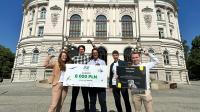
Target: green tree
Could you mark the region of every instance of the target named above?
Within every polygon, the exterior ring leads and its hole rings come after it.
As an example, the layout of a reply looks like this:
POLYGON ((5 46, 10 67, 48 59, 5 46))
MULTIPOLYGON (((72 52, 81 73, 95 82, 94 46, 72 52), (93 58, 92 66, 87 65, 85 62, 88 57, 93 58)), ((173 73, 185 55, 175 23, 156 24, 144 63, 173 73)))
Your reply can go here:
POLYGON ((196 36, 193 40, 192 42, 192 46, 188 59, 187 64, 188 62, 188 67, 190 78, 200 79, 200 36, 196 36))
POLYGON ((13 54, 9 48, 6 48, 2 45, 0 45, 0 77, 9 78, 10 78, 14 62, 15 54, 14 56, 14 52, 13 54))
POLYGON ((188 45, 186 40, 182 39, 182 44, 184 51, 184 55, 186 63, 187 62, 189 54, 190 49, 188 45))

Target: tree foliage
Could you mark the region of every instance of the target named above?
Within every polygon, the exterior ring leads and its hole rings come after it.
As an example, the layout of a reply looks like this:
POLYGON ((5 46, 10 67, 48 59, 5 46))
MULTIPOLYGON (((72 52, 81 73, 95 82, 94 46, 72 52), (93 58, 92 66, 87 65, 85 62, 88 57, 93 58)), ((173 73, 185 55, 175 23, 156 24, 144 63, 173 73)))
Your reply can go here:
POLYGON ((2 76, 6 78, 10 78, 10 77, 12 70, 14 62, 15 54, 14 56, 14 52, 13 54, 9 48, 6 48, 2 45, 0 45, 0 77, 2 77, 2 76))
POLYGON ((200 36, 196 36, 193 40, 192 43, 192 47, 188 58, 187 65, 188 63, 188 67, 190 78, 200 79, 200 36))
POLYGON ((189 54, 190 49, 188 45, 186 40, 182 39, 183 41, 182 40, 182 44, 184 51, 184 55, 186 63, 187 62, 189 54))

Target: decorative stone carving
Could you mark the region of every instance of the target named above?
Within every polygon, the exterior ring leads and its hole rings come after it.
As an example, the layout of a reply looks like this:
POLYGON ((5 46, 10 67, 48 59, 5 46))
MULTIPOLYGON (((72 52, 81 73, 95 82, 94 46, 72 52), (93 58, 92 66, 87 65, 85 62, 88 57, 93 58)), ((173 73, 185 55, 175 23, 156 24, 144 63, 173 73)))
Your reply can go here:
POLYGON ((96 8, 96 15, 95 13, 96 16, 101 15, 103 15, 108 16, 108 12, 109 12, 107 8, 96 8))
POLYGON ((127 14, 128 15, 133 15, 135 13, 133 11, 135 10, 132 8, 124 8, 126 7, 120 9, 120 14, 123 15, 127 14))
POLYGON ((53 27, 55 27, 57 23, 60 16, 60 14, 58 13, 52 13, 51 16, 51 21, 53 25, 53 27))
POLYGON ((153 9, 152 9, 147 6, 146 8, 142 9, 142 12, 146 12, 145 13, 149 12, 149 13, 153 12, 153 9))
POLYGON ((50 9, 52 13, 51 14, 51 21, 54 28, 56 26, 60 16, 60 13, 62 9, 56 5, 50 8, 50 9))
POLYGON ((75 14, 79 14, 81 16, 83 12, 82 8, 78 7, 71 7, 69 11, 69 16, 71 16, 75 14))
POLYGON ((51 6, 50 10, 63 10, 61 8, 56 5, 52 7, 51 6))
POLYGON ((144 20, 147 27, 147 28, 151 28, 152 19, 152 15, 153 9, 152 9, 148 7, 147 7, 143 9, 142 10, 142 11, 144 15, 144 20))
POLYGON ((125 15, 127 15, 131 16, 131 17, 134 22, 135 18, 135 14, 134 10, 136 9, 132 8, 129 8, 123 7, 122 9, 121 7, 119 14, 120 14, 120 18, 121 18, 125 15))

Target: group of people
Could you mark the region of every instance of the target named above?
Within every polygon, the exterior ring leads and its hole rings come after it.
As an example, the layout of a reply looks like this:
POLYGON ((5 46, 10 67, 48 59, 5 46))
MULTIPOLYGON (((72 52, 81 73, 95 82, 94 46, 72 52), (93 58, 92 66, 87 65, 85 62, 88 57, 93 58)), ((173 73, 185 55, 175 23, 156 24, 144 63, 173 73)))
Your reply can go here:
MULTIPOLYGON (((64 102, 66 95, 67 97, 68 88, 67 86, 63 86, 63 82, 65 73, 65 65, 68 64, 77 64, 100 65, 106 65, 105 61, 99 58, 100 54, 97 48, 93 48, 90 57, 89 55, 85 55, 85 46, 81 44, 78 48, 79 54, 78 56, 75 56, 71 58, 70 57, 67 51, 61 51, 57 60, 52 60, 52 56, 48 56, 46 60, 45 59, 44 67, 53 69, 53 73, 51 77, 49 79, 50 83, 52 83, 52 97, 48 112, 61 112, 62 110, 62 106, 64 102)), ((101 108, 101 112, 107 112, 106 95, 106 88, 92 87, 76 87, 72 87, 72 97, 70 109, 70 112, 76 112, 76 102, 79 92, 80 88, 81 88, 84 102, 84 112, 96 112, 96 103, 97 97, 98 95, 99 103, 101 108)), ((141 54, 140 52, 132 52, 131 54, 132 66, 145 66, 146 68, 146 73, 147 89, 144 94, 134 94, 134 90, 132 88, 131 90, 133 94, 132 95, 132 99, 134 106, 135 112, 140 112, 142 103, 143 101, 146 112, 151 112, 153 111, 152 106, 152 97, 151 95, 149 81, 150 81, 149 70, 153 67, 158 63, 158 59, 153 55, 148 53, 144 53, 145 55, 150 57, 152 61, 147 63, 142 63, 140 62, 141 54)), ((109 87, 108 87, 112 92, 115 100, 115 104, 118 112, 123 112, 121 104, 120 92, 122 95, 125 103, 126 111, 127 112, 132 112, 131 105, 129 100, 129 96, 128 89, 126 88, 119 88, 116 86, 116 82, 118 78, 117 70, 117 66, 128 66, 126 62, 119 59, 119 53, 116 49, 112 53, 112 54, 114 61, 110 66, 110 70, 109 87)))

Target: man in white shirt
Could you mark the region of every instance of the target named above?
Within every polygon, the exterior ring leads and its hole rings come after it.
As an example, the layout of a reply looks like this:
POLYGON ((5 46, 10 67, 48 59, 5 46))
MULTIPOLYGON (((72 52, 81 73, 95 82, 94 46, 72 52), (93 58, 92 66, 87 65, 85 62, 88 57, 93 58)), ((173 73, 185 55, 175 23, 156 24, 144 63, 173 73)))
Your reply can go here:
MULTIPOLYGON (((98 95, 99 103, 101 108, 101 112, 107 112, 106 96, 106 89, 104 88, 95 87, 91 87, 89 90, 90 102, 90 112, 96 112, 96 100, 98 95)), ((105 61, 99 58, 99 54, 100 55, 98 50, 97 48, 93 48, 92 51, 91 56, 91 60, 86 64, 91 65, 106 65, 105 61)))
POLYGON ((132 88, 132 98, 135 110, 135 112, 141 112, 142 101, 144 104, 144 105, 146 112, 153 112, 152 105, 152 98, 150 88, 150 75, 149 70, 155 66, 158 62, 158 60, 153 54, 147 53, 143 53, 147 56, 149 56, 150 60, 152 60, 151 62, 145 63, 141 63, 141 53, 139 52, 132 52, 131 54, 132 66, 145 66, 146 68, 146 83, 147 89, 146 89, 144 94, 134 94, 134 90, 132 88))
POLYGON ((123 112, 121 104, 121 97, 120 93, 122 94, 125 104, 126 112, 131 112, 131 110, 132 112, 130 103, 129 98, 128 89, 126 88, 118 88, 116 85, 117 82, 115 81, 118 79, 117 70, 117 66, 127 66, 128 64, 126 62, 119 59, 119 52, 116 50, 115 49, 112 53, 112 54, 114 61, 110 66, 110 75, 109 86, 112 90, 115 101, 115 104, 118 112, 123 112))

